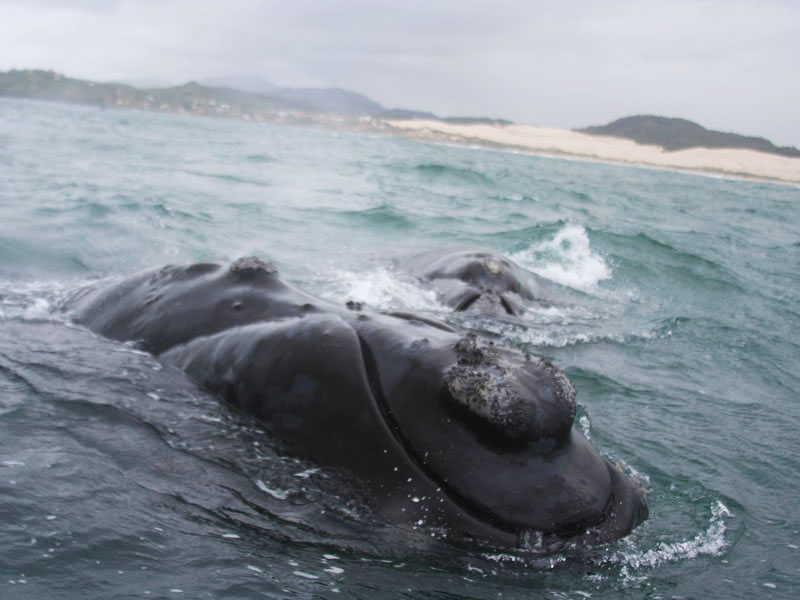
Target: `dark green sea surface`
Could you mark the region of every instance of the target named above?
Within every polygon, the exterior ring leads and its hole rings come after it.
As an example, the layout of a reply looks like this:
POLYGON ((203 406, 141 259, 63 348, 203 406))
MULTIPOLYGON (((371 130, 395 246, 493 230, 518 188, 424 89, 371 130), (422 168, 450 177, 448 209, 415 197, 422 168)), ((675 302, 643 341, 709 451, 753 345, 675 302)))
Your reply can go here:
POLYGON ((0 101, 0 598, 796 598, 800 592, 800 188, 310 129, 5 100, 0 101), (120 277, 152 266, 255 255, 272 260, 295 285, 334 301, 358 300, 375 309, 405 309, 457 321, 433 295, 395 267, 395 259, 432 247, 483 247, 506 255, 544 279, 547 302, 526 313, 524 326, 462 316, 460 325, 499 335, 503 342, 549 358, 566 370, 578 389, 578 424, 599 450, 642 479, 649 493, 650 519, 623 541, 582 551, 542 556, 533 549, 458 548, 425 530, 401 531, 375 521, 353 481, 278 453, 256 421, 227 408, 188 379, 129 345, 105 340, 69 323, 58 306, 71 293, 96 278, 120 277))

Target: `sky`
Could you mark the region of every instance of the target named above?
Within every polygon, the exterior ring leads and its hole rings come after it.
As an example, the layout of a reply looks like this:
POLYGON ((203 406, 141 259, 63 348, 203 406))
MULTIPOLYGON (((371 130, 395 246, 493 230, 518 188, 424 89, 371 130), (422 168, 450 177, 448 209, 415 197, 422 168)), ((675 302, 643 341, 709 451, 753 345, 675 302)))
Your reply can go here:
POLYGON ((570 128, 602 124, 627 115, 648 114, 687 118, 712 129, 765 137, 779 145, 800 145, 800 1, 796 0, 394 0, 216 0, 0 0, 0 69, 48 68, 72 77, 101 81, 157 80, 175 83, 227 76, 256 76, 286 87, 340 87, 365 94, 386 107, 432 111, 442 116, 491 116, 534 125, 570 128))

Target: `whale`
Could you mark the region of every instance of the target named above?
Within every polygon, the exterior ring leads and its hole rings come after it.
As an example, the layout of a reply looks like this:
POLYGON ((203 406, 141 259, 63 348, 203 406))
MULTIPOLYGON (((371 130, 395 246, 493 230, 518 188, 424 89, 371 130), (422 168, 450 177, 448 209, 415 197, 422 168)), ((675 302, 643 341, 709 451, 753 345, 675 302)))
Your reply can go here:
POLYGON ((225 402, 252 415, 287 453, 348 474, 362 483, 368 502, 379 518, 391 525, 421 527, 445 533, 449 539, 496 547, 532 547, 544 551, 609 542, 625 536, 648 517, 647 495, 639 481, 623 472, 617 463, 601 456, 575 426, 576 390, 564 372, 547 360, 455 328, 429 316, 371 311, 356 303, 337 303, 308 294, 285 281, 271 262, 250 256, 230 263, 215 262, 159 267, 116 281, 91 284, 64 304, 71 320, 102 336, 133 343, 186 374, 225 402))
POLYGON ((468 312, 489 315, 509 315, 517 318, 524 314, 529 303, 543 301, 542 284, 538 278, 506 257, 490 251, 465 248, 433 249, 399 260, 399 268, 409 273, 425 286, 434 290, 440 303, 458 312, 468 312))

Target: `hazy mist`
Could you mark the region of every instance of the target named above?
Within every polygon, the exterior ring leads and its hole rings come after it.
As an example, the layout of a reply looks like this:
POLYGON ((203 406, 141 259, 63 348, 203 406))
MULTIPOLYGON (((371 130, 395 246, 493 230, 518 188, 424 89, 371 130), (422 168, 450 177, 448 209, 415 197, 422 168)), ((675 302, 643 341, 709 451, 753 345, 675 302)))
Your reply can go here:
POLYGON ((154 79, 177 83, 223 76, 259 76, 283 86, 340 87, 363 93, 385 106, 434 111, 438 114, 503 117, 530 124, 565 127, 601 124, 625 115, 648 113, 688 118, 714 129, 766 137, 781 145, 800 145, 800 76, 800 5, 791 1, 566 1, 558 3, 523 0, 408 2, 340 0, 336 2, 231 0, 224 2, 173 0, 145 1, 85 0, 66 3, 50 0, 0 1, 0 68, 49 68, 77 78, 109 81, 154 79))

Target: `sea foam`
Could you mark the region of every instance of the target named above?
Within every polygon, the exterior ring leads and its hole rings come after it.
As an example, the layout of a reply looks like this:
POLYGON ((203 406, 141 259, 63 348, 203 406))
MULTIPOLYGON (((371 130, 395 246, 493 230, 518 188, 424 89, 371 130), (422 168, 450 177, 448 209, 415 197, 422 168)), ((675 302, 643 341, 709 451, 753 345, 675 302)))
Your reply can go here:
POLYGON ((567 224, 557 232, 553 238, 536 243, 529 248, 511 255, 511 258, 525 268, 540 276, 565 286, 590 293, 596 291, 599 282, 612 278, 612 270, 602 256, 592 250, 587 232, 583 227, 573 224, 567 224))
POLYGON ((434 291, 422 287, 414 280, 403 276, 388 268, 380 267, 362 272, 342 271, 331 274, 331 285, 319 294, 327 299, 340 302, 353 301, 362 303, 374 309, 392 310, 440 311, 444 308, 438 301, 434 291))
MULTIPOLYGON (((720 501, 716 501, 710 508, 711 517, 707 529, 698 533, 691 539, 674 542, 659 542, 656 547, 645 550, 634 550, 621 549, 614 552, 601 561, 608 564, 620 565, 622 578, 629 583, 636 583, 645 578, 639 571, 643 569, 652 569, 665 563, 682 561, 692 559, 702 555, 713 556, 721 556, 729 544, 725 537, 726 527, 725 519, 732 516, 730 510, 720 501)), ((627 544, 635 547, 635 542, 626 539, 619 545, 623 546, 627 544)))

